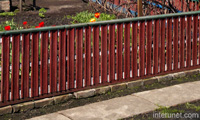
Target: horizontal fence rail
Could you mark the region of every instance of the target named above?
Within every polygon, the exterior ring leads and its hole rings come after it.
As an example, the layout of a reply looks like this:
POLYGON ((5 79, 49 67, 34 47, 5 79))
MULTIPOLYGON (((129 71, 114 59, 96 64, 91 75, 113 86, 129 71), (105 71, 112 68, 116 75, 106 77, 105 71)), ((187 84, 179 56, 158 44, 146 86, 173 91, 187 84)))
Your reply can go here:
POLYGON ((152 77, 153 76, 166 74, 200 67, 200 40, 199 36, 200 32, 200 11, 194 12, 146 17, 133 18, 82 24, 51 27, 46 27, 42 28, 17 31, 8 31, 0 33, 0 66, 0 80, 1 84, 0 95, 0 107, 7 105, 59 95, 96 87, 129 81, 152 77))

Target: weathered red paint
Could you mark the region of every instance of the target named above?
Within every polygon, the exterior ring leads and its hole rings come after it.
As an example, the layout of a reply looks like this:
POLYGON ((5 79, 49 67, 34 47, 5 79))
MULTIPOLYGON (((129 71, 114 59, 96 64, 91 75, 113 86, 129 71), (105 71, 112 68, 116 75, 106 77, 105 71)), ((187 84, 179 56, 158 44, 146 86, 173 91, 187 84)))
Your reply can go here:
POLYGON ((48 32, 42 32, 41 43, 41 59, 40 74, 40 80, 41 94, 44 95, 42 94, 47 94, 48 92, 48 40, 49 42, 48 32))
POLYGON ((39 33, 32 33, 31 49, 31 55, 32 53, 31 58, 31 97, 37 97, 39 95, 38 84, 38 75, 39 71, 38 70, 39 60, 38 55, 39 57, 39 33))
POLYGON ((101 26, 102 31, 101 32, 101 77, 102 83, 104 83, 108 82, 107 79, 107 55, 108 57, 107 52, 107 25, 103 25, 105 26, 101 26))
POLYGON ((125 23, 125 28, 124 32, 125 30, 124 37, 124 51, 125 49, 124 54, 124 69, 125 79, 129 79, 130 77, 130 23, 125 23))
POLYGON ((90 27, 86 27, 85 32, 85 60, 84 71, 85 85, 86 86, 90 86, 91 84, 91 27, 89 26, 90 27))
POLYGON ((66 29, 62 29, 64 30, 60 30, 59 35, 60 35, 59 40, 59 72, 58 70, 59 77, 59 81, 58 79, 59 85, 59 91, 65 91, 66 89, 66 29))
POLYGON ((99 26, 94 26, 93 29, 93 77, 94 85, 98 85, 100 83, 99 78, 99 26))
POLYGON ((140 23, 139 36, 139 63, 140 77, 144 76, 145 74, 145 21, 141 21, 140 23))
POLYGON ((123 75, 122 72, 122 52, 123 46, 122 45, 123 37, 122 33, 123 35, 123 23, 122 25, 121 23, 117 25, 117 59, 116 63, 117 61, 116 66, 117 76, 117 80, 121 80, 123 76, 121 75, 123 75))
POLYGON ((82 63, 83 59, 82 55, 83 56, 82 52, 83 48, 83 30, 82 28, 78 28, 76 31, 76 36, 77 34, 76 39, 76 57, 77 55, 76 59, 77 57, 76 62, 76 85, 78 89, 83 87, 82 71, 82 63))
POLYGON ((109 27, 109 78, 110 82, 113 82, 115 79, 115 25, 113 24, 112 23, 109 27))
POLYGON ((18 35, 13 35, 12 46, 12 67, 11 82, 11 100, 15 100, 19 99, 19 66, 20 50, 20 34, 16 34, 18 35))
POLYGON ((152 49, 152 20, 148 20, 150 21, 147 21, 147 27, 146 31, 147 37, 147 43, 146 58, 146 63, 147 75, 153 74, 152 73, 152 66, 151 61, 152 51, 151 53, 152 49))
POLYGON ((21 84, 21 96, 22 98, 26 98, 29 97, 29 72, 30 56, 30 35, 29 33, 27 34, 23 34, 22 37, 22 69, 21 84))

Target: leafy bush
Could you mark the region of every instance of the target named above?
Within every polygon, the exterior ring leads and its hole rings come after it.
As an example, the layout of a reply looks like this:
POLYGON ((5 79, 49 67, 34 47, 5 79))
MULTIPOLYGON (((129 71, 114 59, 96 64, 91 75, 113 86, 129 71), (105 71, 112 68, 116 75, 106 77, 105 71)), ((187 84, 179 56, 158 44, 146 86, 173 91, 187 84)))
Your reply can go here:
MULTIPOLYGON (((73 19, 72 23, 71 21, 72 24, 81 23, 86 23, 90 21, 90 19, 94 18, 94 13, 86 11, 85 11, 78 13, 74 16, 72 16, 68 15, 67 18, 69 19, 73 19)), ((116 19, 116 16, 114 15, 110 15, 105 13, 101 13, 100 16, 100 18, 98 19, 96 19, 96 21, 100 21, 109 20, 116 19)))
POLYGON ((100 18, 96 21, 102 21, 109 20, 116 19, 116 16, 114 14, 110 15, 105 13, 101 13, 100 16, 100 18))
POLYGON ((0 16, 14 16, 20 11, 17 9, 13 12, 6 12, 0 13, 0 16))
POLYGON ((11 28, 11 30, 16 30, 23 29, 23 27, 19 27, 14 21, 13 19, 9 21, 6 21, 0 24, 0 31, 5 31, 5 26, 10 26, 11 28))
POLYGON ((4 13, 0 13, 0 16, 13 16, 17 14, 13 12, 2 12, 4 13))
POLYGON ((47 10, 45 8, 41 8, 40 10, 39 8, 39 15, 42 19, 43 18, 45 17, 44 13, 45 14, 47 10))

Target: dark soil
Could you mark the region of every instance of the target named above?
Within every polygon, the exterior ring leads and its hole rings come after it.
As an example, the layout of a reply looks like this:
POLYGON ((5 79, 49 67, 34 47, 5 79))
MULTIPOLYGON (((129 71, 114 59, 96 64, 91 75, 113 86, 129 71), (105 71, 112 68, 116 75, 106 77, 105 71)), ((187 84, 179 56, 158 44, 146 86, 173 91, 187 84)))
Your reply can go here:
MULTIPOLYGON (((35 9, 32 5, 32 0, 26 0, 25 4, 24 2, 23 5, 23 12, 19 13, 19 12, 14 16, 0 16, 0 22, 4 22, 5 21, 14 19, 14 20, 17 24, 22 25, 23 21, 27 21, 31 26, 37 26, 38 24, 39 23, 43 21, 45 22, 45 26, 57 25, 61 25, 70 24, 71 19, 67 19, 67 15, 74 15, 77 13, 88 10, 88 11, 93 12, 98 12, 102 13, 102 12, 110 14, 114 14, 112 12, 106 11, 100 6, 98 4, 92 3, 86 3, 81 0, 36 0, 36 7, 35 9), (48 10, 47 11, 45 14, 45 18, 42 18, 38 15, 39 11, 40 8, 44 8, 48 10)), ((12 10, 18 9, 18 0, 12 0, 13 2, 13 8, 12 10)), ((120 14, 120 18, 122 18, 125 16, 121 15, 120 14)))
POLYGON ((21 120, 34 117, 37 116, 43 115, 48 113, 52 113, 58 111, 76 107, 81 106, 92 103, 106 100, 118 97, 129 95, 134 93, 143 91, 148 90, 157 89, 165 87, 172 85, 188 82, 196 81, 200 80, 200 74, 196 75, 195 75, 177 79, 172 80, 171 82, 159 83, 155 83, 150 85, 146 85, 141 87, 136 87, 128 89, 116 91, 117 92, 109 92, 106 94, 83 99, 72 99, 65 103, 63 103, 51 106, 48 106, 44 108, 40 108, 31 110, 23 113, 18 113, 8 114, 0 116, 0 120, 8 120, 6 119, 15 120, 21 120))

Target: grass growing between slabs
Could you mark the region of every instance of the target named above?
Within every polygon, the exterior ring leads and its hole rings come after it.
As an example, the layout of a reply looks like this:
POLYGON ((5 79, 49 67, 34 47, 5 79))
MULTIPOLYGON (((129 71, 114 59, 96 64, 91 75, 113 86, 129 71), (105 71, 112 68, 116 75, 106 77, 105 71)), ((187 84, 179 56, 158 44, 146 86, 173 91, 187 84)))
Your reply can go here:
POLYGON ((122 120, 161 120, 159 119, 166 120, 199 120, 200 116, 200 100, 192 102, 189 103, 186 103, 171 107, 159 106, 159 108, 154 111, 148 113, 136 115, 132 117, 121 119, 122 120), (160 118, 156 117, 156 113, 158 115, 159 113, 165 115, 166 115, 166 117, 160 118), (178 115, 176 114, 181 114, 182 118, 179 117, 175 118, 174 119, 173 115, 178 115))

